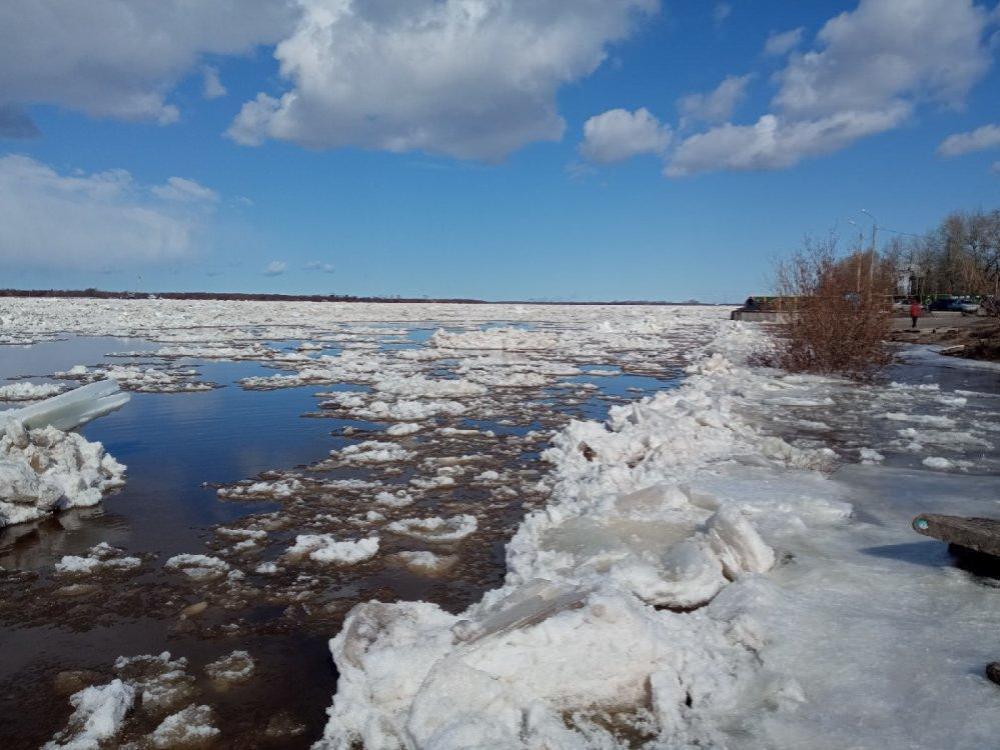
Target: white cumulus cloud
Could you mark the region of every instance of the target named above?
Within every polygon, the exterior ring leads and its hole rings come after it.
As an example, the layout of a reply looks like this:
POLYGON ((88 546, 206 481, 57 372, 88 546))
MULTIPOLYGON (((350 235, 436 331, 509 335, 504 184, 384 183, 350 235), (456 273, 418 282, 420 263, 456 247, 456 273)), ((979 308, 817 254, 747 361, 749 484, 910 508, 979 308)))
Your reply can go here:
POLYGON ((937 151, 940 156, 950 157, 993 148, 1000 147, 1000 125, 988 124, 969 132, 950 134, 939 146, 937 151))
POLYGON ((54 104, 96 116, 169 123, 179 119, 179 109, 168 101, 170 91, 182 77, 196 69, 202 54, 232 55, 242 53, 259 44, 273 43, 290 32, 296 14, 292 0, 214 0, 205 3, 188 0, 90 0, 81 3, 68 0, 6 0, 0 4, 0 105, 54 104))
POLYGON ((817 35, 818 49, 793 57, 780 76, 781 86, 774 103, 785 112, 796 115, 826 115, 846 109, 880 109, 914 97, 931 98, 950 105, 960 105, 971 87, 989 68, 991 57, 982 35, 989 20, 986 11, 969 0, 862 0, 855 11, 842 13, 826 22, 817 35))
POLYGON ((728 76, 713 90, 706 93, 697 93, 686 95, 678 100, 678 105, 682 118, 682 123, 693 121, 701 121, 713 123, 726 121, 731 117, 736 106, 745 98, 747 86, 753 77, 753 73, 741 76, 728 76))
POLYGON ((632 112, 622 109, 613 109, 588 119, 584 126, 584 139, 580 146, 580 152, 588 160, 599 163, 610 163, 624 160, 637 155, 649 153, 660 154, 664 152, 671 140, 671 131, 645 108, 641 108, 632 112))
POLYGON ((177 260, 193 254, 204 213, 160 198, 156 192, 136 183, 126 170, 112 170, 89 174, 77 172, 64 175, 45 164, 25 156, 0 155, 0 259, 11 267, 92 269, 97 266, 144 264, 177 260))
POLYGON ((556 90, 593 72, 605 59, 607 45, 628 36, 638 15, 657 10, 659 0, 409 0, 405 2, 362 2, 358 0, 301 0, 302 16, 294 33, 277 46, 275 55, 291 88, 278 98, 262 93, 245 104, 227 132, 236 142, 255 146, 267 138, 286 140, 315 148, 354 146, 398 152, 418 150, 465 159, 496 161, 530 142, 560 140, 566 125, 556 110, 556 90))
POLYGON ((263 274, 269 276, 275 276, 283 274, 287 268, 287 263, 283 261, 271 261, 264 269, 263 274))
POLYGON ((674 176, 719 170, 781 169, 796 164, 804 158, 839 150, 859 139, 901 126, 918 106, 926 102, 961 107, 970 89, 982 78, 992 61, 985 33, 990 23, 988 12, 970 0, 862 0, 854 11, 844 12, 826 22, 817 35, 815 48, 804 53, 793 53, 776 77, 779 87, 771 103, 772 110, 748 126, 726 123, 684 139, 669 158, 665 173, 674 176))
POLYGON ((667 176, 676 177, 717 170, 748 171, 781 169, 795 165, 805 158, 839 150, 859 138, 895 127, 910 113, 907 107, 901 106, 893 110, 866 112, 845 112, 810 120, 787 120, 772 114, 763 115, 754 125, 726 124, 687 138, 676 149, 665 169, 667 176))
POLYGON ((772 32, 768 37, 765 43, 764 50, 765 55, 778 57, 783 56, 800 45, 803 37, 804 31, 804 27, 800 27, 780 33, 772 32))

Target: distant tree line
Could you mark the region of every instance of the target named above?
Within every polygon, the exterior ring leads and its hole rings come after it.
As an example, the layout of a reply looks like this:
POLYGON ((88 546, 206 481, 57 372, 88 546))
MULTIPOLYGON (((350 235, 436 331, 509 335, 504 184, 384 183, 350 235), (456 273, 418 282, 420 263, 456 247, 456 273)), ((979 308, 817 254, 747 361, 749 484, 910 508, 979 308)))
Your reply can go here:
POLYGON ((884 248, 883 255, 902 275, 912 271, 914 282, 914 293, 921 297, 938 294, 967 295, 1000 295, 1000 209, 960 212, 951 213, 933 230, 922 236, 895 236, 884 248))
POLYGON ((586 301, 530 300, 506 300, 493 302, 486 300, 466 298, 403 297, 397 296, 309 295, 255 293, 201 292, 144 292, 110 291, 91 288, 79 290, 35 289, 31 290, 8 288, 0 290, 0 298, 7 297, 97 298, 102 299, 139 299, 156 298, 182 300, 276 301, 339 302, 394 303, 511 304, 542 306, 549 305, 610 305, 619 306, 642 305, 654 306, 709 305, 713 304, 690 300, 682 302, 637 300, 586 301))

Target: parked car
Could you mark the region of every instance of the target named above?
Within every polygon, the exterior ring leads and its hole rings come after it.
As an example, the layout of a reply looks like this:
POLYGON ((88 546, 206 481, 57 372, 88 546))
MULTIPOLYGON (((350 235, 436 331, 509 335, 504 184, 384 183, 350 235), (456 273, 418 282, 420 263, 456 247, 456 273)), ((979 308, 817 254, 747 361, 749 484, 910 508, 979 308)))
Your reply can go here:
POLYGON ((962 305, 965 303, 960 298, 952 297, 939 297, 929 303, 926 307, 931 312, 962 312, 962 305))

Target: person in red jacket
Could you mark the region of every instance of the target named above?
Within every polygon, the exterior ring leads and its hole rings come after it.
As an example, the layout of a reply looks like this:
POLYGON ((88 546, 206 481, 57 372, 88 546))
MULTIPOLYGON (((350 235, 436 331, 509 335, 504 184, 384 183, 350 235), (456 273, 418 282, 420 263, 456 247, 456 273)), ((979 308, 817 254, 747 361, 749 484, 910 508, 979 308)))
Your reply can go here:
POLYGON ((911 301, 910 308, 910 314, 912 322, 912 328, 916 328, 918 319, 922 313, 922 308, 919 302, 915 299, 911 301))

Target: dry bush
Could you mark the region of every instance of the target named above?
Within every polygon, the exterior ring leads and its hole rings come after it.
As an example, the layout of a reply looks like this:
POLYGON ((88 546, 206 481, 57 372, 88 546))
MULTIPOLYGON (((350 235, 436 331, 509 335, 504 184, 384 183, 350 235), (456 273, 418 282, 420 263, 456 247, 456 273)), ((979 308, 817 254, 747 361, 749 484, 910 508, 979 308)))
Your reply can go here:
POLYGON ((836 258, 836 240, 830 239, 823 242, 806 241, 805 248, 777 266, 776 290, 782 299, 782 308, 790 317, 781 326, 774 353, 770 356, 771 364, 791 372, 844 375, 855 379, 870 379, 892 360, 886 343, 891 327, 891 308, 894 274, 891 264, 868 252, 857 251, 844 258, 836 258))

